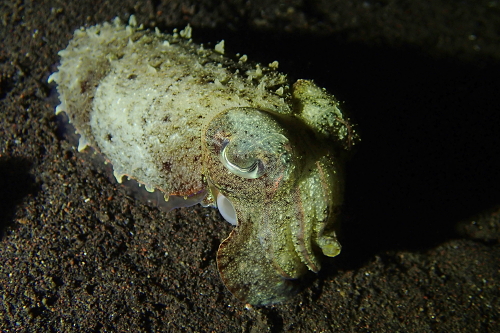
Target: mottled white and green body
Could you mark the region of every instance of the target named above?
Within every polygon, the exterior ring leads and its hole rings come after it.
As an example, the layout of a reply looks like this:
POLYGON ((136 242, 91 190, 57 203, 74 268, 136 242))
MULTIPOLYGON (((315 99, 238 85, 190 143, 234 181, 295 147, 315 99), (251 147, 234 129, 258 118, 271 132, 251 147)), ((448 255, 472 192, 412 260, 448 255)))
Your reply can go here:
POLYGON ((234 295, 249 304, 264 305, 281 301, 291 294, 291 282, 309 269, 316 272, 320 269, 321 253, 333 257, 341 251, 335 236, 335 224, 342 201, 343 176, 339 152, 352 143, 352 134, 334 98, 310 81, 300 80, 291 86, 285 75, 276 71, 277 63, 261 66, 247 63, 245 55, 237 62, 223 56, 223 44, 218 44, 214 51, 192 43, 190 27, 172 35, 149 31, 137 26, 132 16, 128 26, 117 19, 113 22, 77 30, 67 48, 60 52, 61 64, 49 80, 56 82, 61 102, 56 111, 65 111, 80 135, 80 150, 90 145, 105 156, 112 164, 118 182, 126 175, 145 185, 149 191, 158 190, 168 197, 178 197, 172 207, 202 202, 207 205, 219 206, 224 217, 238 226, 221 245, 217 257, 221 278, 234 295), (187 200, 185 204, 179 202, 179 195, 187 200))

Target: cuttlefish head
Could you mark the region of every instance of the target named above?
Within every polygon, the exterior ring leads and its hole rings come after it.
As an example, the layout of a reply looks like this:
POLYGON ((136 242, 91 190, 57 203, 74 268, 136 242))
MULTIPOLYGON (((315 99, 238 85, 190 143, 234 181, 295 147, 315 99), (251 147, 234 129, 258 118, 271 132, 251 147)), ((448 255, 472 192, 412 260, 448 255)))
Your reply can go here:
POLYGON ((212 196, 224 218, 236 226, 227 239, 222 242, 217 253, 218 268, 222 279, 228 289, 239 299, 253 305, 266 305, 282 301, 294 293, 297 281, 308 269, 317 272, 320 268, 321 253, 335 257, 340 251, 340 245, 336 239, 332 223, 342 199, 340 170, 336 166, 330 150, 319 146, 314 132, 300 119, 291 115, 281 115, 253 108, 233 108, 224 111, 211 120, 203 133, 204 172, 212 196))

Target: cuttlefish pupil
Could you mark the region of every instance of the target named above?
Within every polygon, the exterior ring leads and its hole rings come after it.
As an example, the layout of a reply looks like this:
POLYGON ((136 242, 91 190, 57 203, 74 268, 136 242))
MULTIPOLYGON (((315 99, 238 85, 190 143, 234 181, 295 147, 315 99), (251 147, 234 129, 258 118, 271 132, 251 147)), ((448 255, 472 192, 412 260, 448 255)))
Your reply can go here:
POLYGON ((227 148, 230 142, 229 139, 224 139, 222 143, 222 148, 220 154, 220 158, 221 162, 228 170, 234 174, 243 178, 250 179, 255 179, 261 177, 265 172, 265 168, 264 164, 260 159, 256 159, 247 167, 241 167, 233 163, 228 159, 227 154, 227 148))

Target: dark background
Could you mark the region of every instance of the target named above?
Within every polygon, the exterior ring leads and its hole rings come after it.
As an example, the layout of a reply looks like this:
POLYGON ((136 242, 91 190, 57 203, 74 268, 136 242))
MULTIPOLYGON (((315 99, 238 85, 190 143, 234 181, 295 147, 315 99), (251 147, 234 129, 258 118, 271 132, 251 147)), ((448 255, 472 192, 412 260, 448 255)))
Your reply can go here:
POLYGON ((0 3, 0 326, 3 331, 76 332, 238 331, 249 332, 271 331, 442 332, 500 331, 499 315, 500 163, 500 2, 496 1, 224 1, 112 1, 4 1, 0 3), (341 237, 343 252, 338 258, 326 260, 320 274, 307 276, 303 291, 286 303, 249 310, 226 290, 219 278, 214 260, 218 244, 231 230, 215 210, 196 206, 165 213, 128 197, 127 191, 110 180, 105 169, 96 167, 90 152, 78 153, 64 137, 53 110, 58 98, 47 78, 56 69, 59 50, 65 48, 75 29, 120 17, 125 21, 131 13, 147 27, 170 31, 192 24, 194 42, 214 44, 224 38, 227 54, 247 54, 252 61, 268 63, 278 59, 281 70, 294 78, 312 79, 336 95, 357 125, 362 139, 348 165, 346 200, 341 237))

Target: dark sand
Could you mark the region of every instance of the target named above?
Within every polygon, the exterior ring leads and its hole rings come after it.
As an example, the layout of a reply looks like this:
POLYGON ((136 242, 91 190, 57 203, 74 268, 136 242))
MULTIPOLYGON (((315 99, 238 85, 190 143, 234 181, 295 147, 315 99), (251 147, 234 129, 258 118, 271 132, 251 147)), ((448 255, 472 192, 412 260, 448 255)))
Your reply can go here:
POLYGON ((112 0, 102 1, 3 1, 0 5, 0 285, 0 331, 5 332, 329 332, 500 332, 500 245, 500 3, 496 1, 280 1, 278 5, 270 1, 146 1, 112 0), (251 60, 267 63, 278 59, 281 70, 297 78, 311 78, 342 99, 358 125, 363 139, 350 163, 342 235, 343 252, 338 258, 327 260, 320 274, 307 276, 303 291, 284 304, 248 310, 226 290, 219 277, 214 259, 218 245, 231 229, 214 210, 197 206, 165 213, 135 200, 90 161, 89 153, 79 153, 63 138, 53 109, 58 100, 47 79, 76 28, 95 24, 120 16, 123 20, 134 13, 140 23, 165 30, 192 24, 195 42, 226 41, 226 52, 247 54, 251 60))

